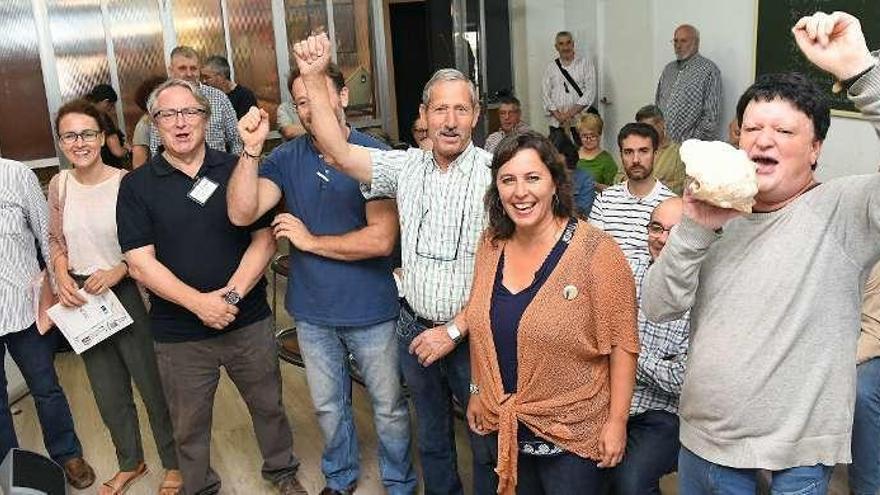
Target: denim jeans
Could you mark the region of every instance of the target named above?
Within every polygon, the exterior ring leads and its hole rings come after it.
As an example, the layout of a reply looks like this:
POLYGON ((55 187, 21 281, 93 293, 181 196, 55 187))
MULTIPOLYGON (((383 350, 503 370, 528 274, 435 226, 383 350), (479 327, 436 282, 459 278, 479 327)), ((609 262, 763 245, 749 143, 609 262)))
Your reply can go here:
MULTIPOLYGON (((4 346, 18 366, 34 400, 47 452, 54 461, 61 464, 73 458, 82 456, 82 448, 74 429, 74 424, 66 397, 59 384, 54 366, 54 353, 59 333, 57 329, 44 337, 39 334, 34 324, 27 329, 0 336, 0 345, 4 346)), ((17 448, 18 444, 8 403, 7 384, 3 362, 6 353, 0 348, 3 353, 0 357, 0 370, 0 458, 5 458, 10 448, 17 448)))
POLYGON ((854 414, 854 419, 852 439, 852 464, 849 468, 849 485, 854 495, 875 495, 880 489, 880 358, 873 358, 857 366, 857 393, 854 414))
POLYGON ((679 421, 677 415, 665 411, 651 410, 629 417, 627 425, 627 444, 623 461, 611 471, 610 477, 614 495, 660 495, 659 481, 662 476, 672 472, 676 469, 680 445, 679 438, 679 421))
MULTIPOLYGON (((401 368, 416 411, 418 447, 423 471, 425 495, 440 494, 447 495, 462 494, 463 490, 457 470, 457 456, 453 425, 454 419, 452 397, 456 398, 464 409, 469 398, 470 364, 468 342, 460 342, 451 353, 428 367, 423 367, 408 349, 413 338, 425 330, 425 326, 417 322, 412 314, 402 308, 397 325, 397 333, 401 368)), ((475 448, 473 453, 474 469, 474 494, 489 493, 480 485, 486 481, 477 476, 480 464, 489 462, 484 451, 475 448)), ((471 446, 475 445, 474 434, 469 431, 471 446)))
MULTIPOLYGON (((568 451, 555 456, 535 456, 519 453, 517 478, 516 495, 576 495, 600 493, 605 479, 605 470, 598 468, 596 461, 582 458, 568 451)), ((497 490, 498 477, 494 470, 497 460, 497 432, 474 439, 474 444, 483 446, 490 458, 491 462, 475 467, 483 472, 474 472, 475 479, 479 476, 483 479, 491 480, 491 484, 474 491, 475 495, 494 495, 497 490)))
POLYGON ((316 325, 299 320, 297 324, 297 335, 304 362, 310 392, 325 441, 325 446, 322 458, 322 469, 328 487, 340 492, 355 484, 359 476, 358 447, 351 406, 351 381, 347 366, 349 352, 353 355, 365 382, 371 400, 379 443, 379 470, 384 485, 390 494, 413 494, 418 486, 411 458, 409 414, 401 385, 395 334, 395 319, 371 326, 353 327, 335 327, 316 325))
MULTIPOLYGON (((739 469, 722 466, 703 459, 682 446, 679 456, 678 477, 680 495, 702 495, 710 493, 714 495, 754 495, 756 492, 758 469, 739 469)), ((827 493, 833 467, 821 465, 795 467, 771 472, 771 495, 823 495, 827 493)))

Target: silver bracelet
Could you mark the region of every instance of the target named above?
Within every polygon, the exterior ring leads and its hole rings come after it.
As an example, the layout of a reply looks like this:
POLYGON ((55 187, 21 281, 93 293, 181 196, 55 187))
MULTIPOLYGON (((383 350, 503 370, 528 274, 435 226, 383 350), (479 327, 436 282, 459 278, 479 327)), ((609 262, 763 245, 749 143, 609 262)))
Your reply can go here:
POLYGON ((480 388, 475 384, 474 383, 470 383, 469 388, 471 396, 472 395, 479 395, 480 391, 480 388))

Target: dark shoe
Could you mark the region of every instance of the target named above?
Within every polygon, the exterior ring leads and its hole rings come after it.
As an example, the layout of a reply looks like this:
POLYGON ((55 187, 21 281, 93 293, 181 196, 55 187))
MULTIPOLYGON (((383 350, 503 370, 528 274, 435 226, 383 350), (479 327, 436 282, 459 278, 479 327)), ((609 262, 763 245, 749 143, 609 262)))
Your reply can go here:
POLYGON ((325 487, 320 493, 320 495, 353 495, 356 488, 356 484, 354 484, 341 491, 333 489, 329 487, 325 487))
POLYGON ((65 462, 63 468, 69 484, 75 488, 81 490, 90 486, 95 482, 96 476, 94 471, 90 465, 81 457, 76 457, 65 462))
POLYGON ((307 491, 294 475, 279 482, 275 485, 278 490, 279 495, 308 495, 307 491))

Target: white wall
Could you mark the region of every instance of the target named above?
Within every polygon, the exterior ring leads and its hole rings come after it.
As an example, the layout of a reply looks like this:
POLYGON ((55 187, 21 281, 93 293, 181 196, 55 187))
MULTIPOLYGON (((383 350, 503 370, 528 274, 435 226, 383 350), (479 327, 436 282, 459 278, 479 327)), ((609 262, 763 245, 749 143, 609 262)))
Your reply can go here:
MULTIPOLYGON (((540 85, 544 68, 553 58, 552 36, 557 30, 568 29, 574 33, 579 51, 588 48, 601 71, 621 58, 645 60, 644 65, 625 63, 626 80, 610 80, 607 74, 599 74, 600 80, 614 87, 600 88, 599 95, 612 97, 613 106, 602 109, 603 113, 620 113, 620 121, 634 101, 650 102, 653 98, 653 89, 664 65, 673 59, 671 41, 675 27, 684 22, 695 25, 701 31, 701 52, 716 62, 722 73, 723 83, 722 136, 726 136, 726 125, 733 118, 738 97, 753 80, 754 60, 755 0, 511 0, 511 16, 516 92, 525 105, 524 117, 535 128, 543 130, 547 124, 542 114, 540 85), (634 20, 644 19, 645 3, 650 5, 648 15, 652 41, 646 43, 643 34, 632 30, 645 28, 642 21, 630 23, 621 19, 620 11, 630 9, 634 20), (620 42, 621 33, 633 33, 620 42), (648 94, 634 95, 629 92, 644 92, 648 94)), ((880 144, 870 125, 863 120, 844 117, 832 117, 832 125, 820 158, 819 178, 824 181, 835 176, 876 172, 880 163, 880 144)), ((611 137, 617 132, 609 127, 604 134, 611 137)), ((614 142, 606 139, 606 148, 614 142)))
POLYGON ((597 38, 596 0, 510 0, 510 10, 515 92, 517 97, 523 102, 523 119, 538 131, 546 131, 547 123, 542 106, 541 81, 545 68, 554 58, 558 56, 554 48, 554 36, 558 31, 565 30, 571 31, 575 40, 575 49, 578 54, 590 56, 595 62, 597 38))

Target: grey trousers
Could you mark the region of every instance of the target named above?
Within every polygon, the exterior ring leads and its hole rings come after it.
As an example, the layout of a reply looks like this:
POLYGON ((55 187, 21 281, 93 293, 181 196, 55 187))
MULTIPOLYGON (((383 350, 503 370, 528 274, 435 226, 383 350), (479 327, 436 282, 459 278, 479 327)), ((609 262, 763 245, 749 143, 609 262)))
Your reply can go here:
POLYGON ((210 450, 213 403, 220 376, 220 367, 223 366, 247 405, 253 421, 255 435, 264 461, 262 469, 263 477, 275 483, 295 475, 299 465, 292 448, 292 434, 282 402, 280 370, 270 317, 242 328, 213 338, 191 342, 155 344, 159 369, 171 414, 184 484, 184 493, 191 495, 213 494, 220 491, 220 478, 210 465, 210 450))
MULTIPOLYGON (((136 284, 127 277, 112 289, 134 320, 133 324, 83 353, 82 356, 100 414, 109 431, 115 447, 120 471, 133 471, 144 458, 138 416, 134 402, 131 383, 133 379, 144 402, 159 455, 164 469, 178 469, 178 463, 174 442, 171 420, 160 380, 147 313, 136 284)), ((83 277, 75 277, 81 282, 83 277)))

